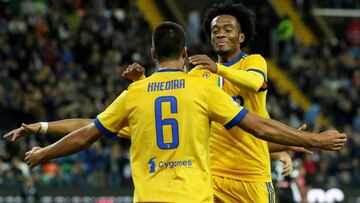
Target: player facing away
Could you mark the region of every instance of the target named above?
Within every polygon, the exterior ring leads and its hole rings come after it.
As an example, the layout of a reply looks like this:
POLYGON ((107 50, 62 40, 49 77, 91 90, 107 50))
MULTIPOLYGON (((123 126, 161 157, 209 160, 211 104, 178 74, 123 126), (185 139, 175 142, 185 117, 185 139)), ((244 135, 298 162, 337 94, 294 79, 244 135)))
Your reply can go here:
POLYGON ((210 120, 223 124, 228 129, 236 125, 263 139, 282 144, 321 148, 331 150, 338 150, 346 141, 346 135, 333 131, 327 131, 320 134, 298 131, 271 119, 266 119, 256 116, 234 102, 231 97, 218 88, 213 87, 205 79, 198 77, 193 77, 182 72, 181 68, 187 55, 184 45, 185 41, 184 33, 181 27, 174 23, 163 23, 156 28, 153 34, 153 43, 152 56, 157 62, 158 71, 148 78, 134 83, 125 91, 103 112, 89 125, 66 136, 57 142, 44 148, 36 147, 26 153, 25 160, 32 168, 47 160, 72 154, 86 148, 104 134, 113 137, 125 126, 130 126, 130 136, 132 144, 130 150, 132 173, 135 187, 134 202, 213 202, 209 161, 210 120))
MULTIPOLYGON (((248 55, 241 49, 246 47, 253 37, 255 30, 255 16, 251 11, 241 4, 235 4, 230 1, 226 1, 221 3, 215 4, 207 10, 204 17, 203 26, 205 32, 209 37, 214 50, 218 58, 218 63, 215 64, 207 55, 196 55, 189 58, 189 62, 195 65, 200 65, 191 70, 189 74, 207 78, 215 84, 216 84, 241 105, 253 113, 264 118, 270 118, 266 108, 266 99, 268 82, 267 79, 267 67, 265 59, 259 54, 248 55)), ((237 127, 228 130, 218 123, 213 122, 211 128, 212 135, 211 142, 211 154, 214 195, 219 202, 274 202, 274 191, 272 185, 270 160, 268 143, 237 127)))

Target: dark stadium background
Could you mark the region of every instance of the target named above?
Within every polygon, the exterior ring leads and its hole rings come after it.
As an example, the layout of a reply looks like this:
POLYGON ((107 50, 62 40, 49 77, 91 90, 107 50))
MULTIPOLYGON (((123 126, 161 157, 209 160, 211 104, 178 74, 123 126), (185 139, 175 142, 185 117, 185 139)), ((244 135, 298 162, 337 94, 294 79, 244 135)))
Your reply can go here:
MULTIPOLYGON (((118 1, 102 0, 0 0, 0 131, 2 135, 24 123, 72 118, 93 118, 131 83, 119 75, 131 62, 138 62, 147 68, 147 75, 152 74, 154 66, 150 59, 151 31, 153 26, 164 20, 177 21, 187 29, 189 53, 204 53, 214 56, 208 41, 202 32, 200 22, 204 12, 215 0, 183 0, 179 1, 161 0, 122 0, 118 1)), ((245 0, 241 1, 257 14, 257 35, 248 49, 248 53, 259 53, 267 58, 270 83, 267 105, 271 117, 294 127, 306 122, 312 131, 335 128, 348 134, 348 142, 340 152, 314 151, 314 155, 292 154, 296 173, 292 179, 301 183, 301 192, 307 193, 309 202, 360 202, 360 0, 245 0), (289 16, 290 24, 280 29, 285 16, 289 16), (295 28, 285 39, 282 35, 291 26, 295 28)), ((25 152, 35 145, 44 146, 56 141, 58 137, 44 136, 30 136, 13 143, 0 138, 0 202, 131 202, 132 186, 128 152, 129 142, 124 140, 114 142, 105 138, 93 145, 90 149, 72 156, 55 160, 29 171, 23 160, 25 152)), ((273 171, 276 186, 278 179, 276 166, 273 171)))

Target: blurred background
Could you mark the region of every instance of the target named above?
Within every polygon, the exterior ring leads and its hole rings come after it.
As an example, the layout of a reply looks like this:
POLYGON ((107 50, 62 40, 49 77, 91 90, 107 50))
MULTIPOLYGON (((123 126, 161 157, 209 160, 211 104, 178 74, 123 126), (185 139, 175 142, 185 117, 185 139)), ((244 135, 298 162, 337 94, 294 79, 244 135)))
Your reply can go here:
MULTIPOLYGON (((93 118, 115 99, 131 82, 119 76, 132 62, 138 62, 147 68, 147 76, 155 70, 150 57, 151 31, 156 25, 166 20, 176 21, 186 28, 190 54, 202 53, 214 56, 208 40, 202 31, 201 22, 204 12, 215 0, 79 0, 0 0, 0 132, 1 136, 24 123, 57 120, 67 118, 93 118)), ((244 4, 255 12, 257 19, 257 35, 248 48, 247 53, 259 53, 267 59, 270 84, 267 103, 270 116, 296 128, 306 122, 310 130, 319 131, 333 127, 348 134, 348 142, 339 153, 315 150, 314 155, 292 154, 295 169, 290 177, 281 177, 278 173, 281 167, 277 162, 273 162, 273 176, 279 202, 343 202, 360 203, 360 7, 360 0, 233 0, 244 4)), ((128 150, 130 144, 128 140, 112 141, 105 138, 93 145, 90 149, 68 157, 54 160, 32 170, 23 162, 25 152, 36 145, 45 146, 60 138, 49 136, 30 136, 13 143, 0 138, 0 202, 132 202, 132 184, 128 150)))

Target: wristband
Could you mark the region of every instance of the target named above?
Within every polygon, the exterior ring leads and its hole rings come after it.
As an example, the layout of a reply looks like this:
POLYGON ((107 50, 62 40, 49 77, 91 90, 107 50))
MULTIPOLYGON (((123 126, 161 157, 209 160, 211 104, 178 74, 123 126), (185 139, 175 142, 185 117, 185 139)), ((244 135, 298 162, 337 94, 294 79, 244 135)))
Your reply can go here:
POLYGON ((45 135, 47 133, 48 127, 48 122, 40 122, 41 126, 39 131, 38 134, 41 135, 45 135))

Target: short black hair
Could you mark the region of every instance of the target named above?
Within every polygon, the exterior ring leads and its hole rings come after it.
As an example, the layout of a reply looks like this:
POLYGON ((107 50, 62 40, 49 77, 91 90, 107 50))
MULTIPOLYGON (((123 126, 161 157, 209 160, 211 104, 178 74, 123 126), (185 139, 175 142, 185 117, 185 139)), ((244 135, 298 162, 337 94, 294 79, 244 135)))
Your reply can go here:
POLYGON ((185 34, 184 30, 179 24, 172 22, 165 22, 157 26, 153 33, 152 40, 154 49, 158 59, 160 61, 172 59, 176 59, 180 57, 183 49, 184 49, 185 45, 185 34))
POLYGON ((203 25, 203 29, 210 39, 211 33, 211 23, 214 18, 220 15, 228 15, 232 16, 236 18, 240 26, 240 31, 244 33, 246 39, 241 44, 242 47, 246 47, 253 38, 255 34, 255 25, 256 19, 254 13, 249 9, 240 3, 234 3, 229 0, 223 2, 214 4, 207 10, 204 16, 203 25))

